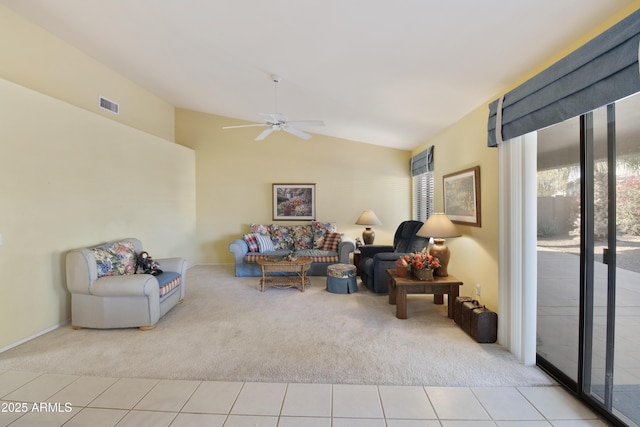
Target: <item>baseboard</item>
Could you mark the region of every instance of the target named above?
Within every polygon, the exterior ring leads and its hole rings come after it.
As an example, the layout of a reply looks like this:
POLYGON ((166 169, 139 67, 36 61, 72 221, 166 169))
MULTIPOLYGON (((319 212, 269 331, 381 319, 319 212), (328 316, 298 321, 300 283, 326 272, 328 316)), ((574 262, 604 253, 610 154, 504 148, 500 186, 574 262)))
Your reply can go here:
POLYGON ((64 321, 53 326, 21 340, 17 342, 11 344, 0 349, 0 354, 11 349, 41 336, 52 331, 61 327, 69 323, 71 321, 68 319, 64 321))

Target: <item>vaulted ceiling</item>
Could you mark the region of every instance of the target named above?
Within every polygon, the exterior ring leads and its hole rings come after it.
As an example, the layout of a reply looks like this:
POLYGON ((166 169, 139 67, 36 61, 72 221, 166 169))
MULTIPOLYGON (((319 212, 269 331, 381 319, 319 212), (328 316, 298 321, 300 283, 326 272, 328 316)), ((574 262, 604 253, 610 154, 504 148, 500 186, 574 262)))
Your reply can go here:
POLYGON ((396 0, 325 0, 319 1, 285 0, 0 0, 3 4, 175 106, 252 122, 261 120, 259 113, 281 112, 291 119, 323 119, 327 126, 302 128, 310 132, 403 149, 412 149, 449 126, 604 21, 638 0, 396 0), (273 73, 281 76, 275 110, 273 73))

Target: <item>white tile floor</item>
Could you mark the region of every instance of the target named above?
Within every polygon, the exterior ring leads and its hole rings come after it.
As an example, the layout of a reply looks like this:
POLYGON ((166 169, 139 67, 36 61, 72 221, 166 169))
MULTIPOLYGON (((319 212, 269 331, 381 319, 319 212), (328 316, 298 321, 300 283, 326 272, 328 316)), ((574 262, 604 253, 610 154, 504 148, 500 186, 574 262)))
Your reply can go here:
POLYGON ((563 427, 607 425, 600 418, 560 387, 504 387, 488 388, 321 384, 270 383, 167 380, 92 377, 8 371, 0 373, 0 426, 24 427, 85 426, 93 427, 110 426, 173 426, 242 427, 246 426, 315 427, 385 427, 459 427, 470 426, 531 427, 554 426, 563 427))

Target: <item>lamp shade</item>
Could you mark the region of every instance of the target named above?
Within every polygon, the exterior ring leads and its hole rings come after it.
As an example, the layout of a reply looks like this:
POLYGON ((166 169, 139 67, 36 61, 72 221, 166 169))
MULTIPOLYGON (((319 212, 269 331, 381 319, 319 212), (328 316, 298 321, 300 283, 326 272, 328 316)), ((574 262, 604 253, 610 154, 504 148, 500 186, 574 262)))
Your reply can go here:
POLYGON ((426 221, 416 234, 421 237, 445 238, 462 236, 456 227, 444 213, 433 213, 426 221))
POLYGON ((375 225, 381 225, 381 222, 376 215, 372 210, 364 210, 357 220, 355 224, 360 225, 370 226, 375 225))

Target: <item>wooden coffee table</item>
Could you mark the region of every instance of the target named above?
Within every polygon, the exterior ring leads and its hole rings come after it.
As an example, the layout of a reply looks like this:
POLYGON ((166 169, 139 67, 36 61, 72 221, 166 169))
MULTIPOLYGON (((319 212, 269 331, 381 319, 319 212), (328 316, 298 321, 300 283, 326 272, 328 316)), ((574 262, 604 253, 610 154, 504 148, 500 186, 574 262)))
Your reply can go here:
POLYGON ((304 292, 305 286, 310 284, 310 280, 305 276, 312 262, 310 258, 298 258, 294 261, 284 260, 276 260, 265 258, 255 261, 260 265, 262 276, 260 283, 261 287, 261 292, 264 292, 265 285, 268 284, 274 287, 299 287, 301 292, 304 292), (273 275, 273 273, 295 273, 295 275, 273 275))
POLYGON ((448 294, 448 317, 453 319, 454 315, 454 303, 456 298, 459 294, 459 287, 464 283, 453 276, 441 277, 435 277, 433 281, 420 281, 415 279, 410 276, 401 278, 396 276, 395 269, 386 269, 390 279, 389 290, 389 304, 396 305, 396 316, 400 319, 407 319, 407 294, 434 294, 434 304, 443 304, 443 294, 448 294))

